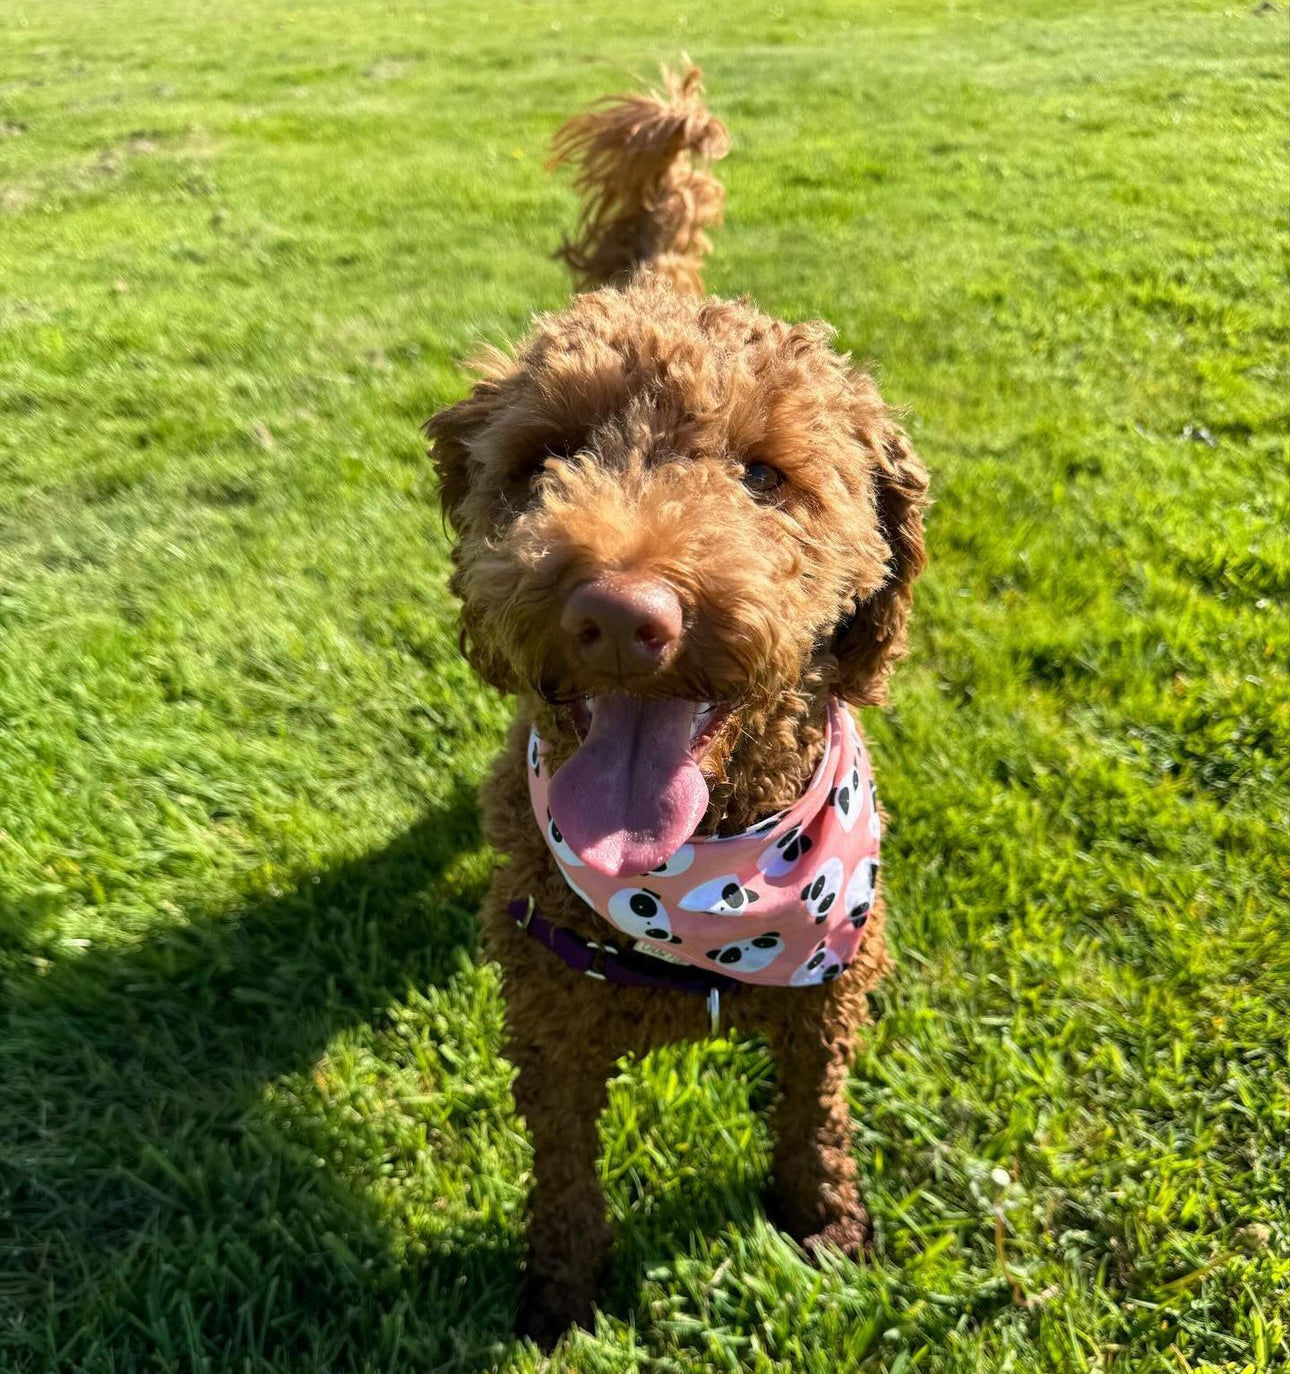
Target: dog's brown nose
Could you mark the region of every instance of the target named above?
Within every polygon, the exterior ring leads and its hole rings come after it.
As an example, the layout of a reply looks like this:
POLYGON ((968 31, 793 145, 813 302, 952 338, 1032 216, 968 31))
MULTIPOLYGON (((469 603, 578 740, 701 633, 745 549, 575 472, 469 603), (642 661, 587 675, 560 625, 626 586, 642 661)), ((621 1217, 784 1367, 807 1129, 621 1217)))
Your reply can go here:
POLYGON ((663 664, 682 634, 682 608, 676 593, 663 582, 638 576, 600 577, 580 585, 568 597, 561 616, 561 627, 570 638, 575 655, 589 668, 623 676, 647 674, 663 664))

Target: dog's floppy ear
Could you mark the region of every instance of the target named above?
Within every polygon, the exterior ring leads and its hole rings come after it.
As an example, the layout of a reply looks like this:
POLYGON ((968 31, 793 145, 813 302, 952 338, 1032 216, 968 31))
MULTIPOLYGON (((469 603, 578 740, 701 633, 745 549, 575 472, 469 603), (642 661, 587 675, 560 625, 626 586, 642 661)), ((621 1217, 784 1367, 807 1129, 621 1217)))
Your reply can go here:
POLYGON ((498 388, 495 383, 484 381, 477 384, 467 398, 438 412, 425 423, 424 432, 431 441, 429 451, 438 479, 438 495, 443 514, 454 531, 460 535, 464 527, 464 507, 471 488, 471 463, 469 445, 471 438, 481 430, 493 413, 496 404, 498 388))
POLYGON ((430 441, 429 453, 437 474, 440 504, 446 519, 457 534, 465 529, 465 507, 473 485, 471 442, 496 415, 503 400, 504 380, 513 370, 513 361, 499 349, 490 348, 476 357, 471 365, 478 378, 468 397, 439 411, 426 422, 423 429, 430 441))
POLYGON ((887 675, 904 650, 906 622, 912 602, 912 586, 926 564, 923 531, 923 513, 928 501, 929 475, 903 431, 886 421, 870 430, 875 458, 873 473, 875 510, 881 535, 890 550, 885 583, 860 601, 836 630, 833 647, 838 669, 837 690, 844 699, 857 704, 872 704, 885 700, 887 675))

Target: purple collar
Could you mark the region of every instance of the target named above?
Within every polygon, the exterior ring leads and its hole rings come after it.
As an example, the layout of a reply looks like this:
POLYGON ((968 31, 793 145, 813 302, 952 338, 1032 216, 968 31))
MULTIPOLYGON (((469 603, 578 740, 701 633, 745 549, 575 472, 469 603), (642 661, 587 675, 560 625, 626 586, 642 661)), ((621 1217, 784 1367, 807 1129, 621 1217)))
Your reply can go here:
POLYGON ((576 972, 614 984, 684 992, 708 996, 710 1009, 715 1009, 717 995, 736 986, 735 980, 690 966, 672 964, 662 959, 630 950, 623 951, 611 944, 587 939, 564 927, 555 925, 543 916, 530 896, 508 903, 507 913, 518 925, 554 953, 567 966, 576 972))

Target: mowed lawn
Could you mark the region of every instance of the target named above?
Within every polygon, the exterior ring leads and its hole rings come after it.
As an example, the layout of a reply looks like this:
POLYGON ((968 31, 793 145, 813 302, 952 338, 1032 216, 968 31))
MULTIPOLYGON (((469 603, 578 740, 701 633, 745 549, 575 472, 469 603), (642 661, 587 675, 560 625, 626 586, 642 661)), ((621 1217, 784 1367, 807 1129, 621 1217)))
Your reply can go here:
POLYGON ((1289 26, 1284 6, 1212 3, 549 3, 4 0, 0 10, 0 1370, 53 1371, 638 1371, 1135 1371, 1272 1371, 1290 1358, 1290 1016, 1287 248, 1289 26), (884 853, 897 963, 852 1087, 858 1154, 878 1232, 872 1265, 811 1267, 763 1216, 773 1066, 757 1043, 736 1036, 623 1066, 603 1125, 604 1181, 620 1237, 597 1326, 548 1358, 513 1336, 530 1152, 510 1099, 497 972, 478 956, 474 911, 488 878, 473 795, 508 713, 458 662, 442 527, 417 425, 467 385, 456 360, 567 298, 551 253, 574 202, 542 162, 556 124, 589 97, 631 86, 688 49, 735 138, 710 285, 790 318, 828 317, 843 347, 874 361, 935 476, 929 568, 891 710, 865 713, 891 823, 884 853))

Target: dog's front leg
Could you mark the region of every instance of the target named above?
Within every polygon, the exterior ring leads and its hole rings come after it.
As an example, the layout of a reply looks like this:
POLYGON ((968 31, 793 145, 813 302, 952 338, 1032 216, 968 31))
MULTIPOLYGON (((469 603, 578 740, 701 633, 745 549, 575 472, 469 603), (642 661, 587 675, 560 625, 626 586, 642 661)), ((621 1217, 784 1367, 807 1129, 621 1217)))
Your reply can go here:
POLYGON ((513 1041, 508 1051, 519 1072, 513 1088, 518 1109, 527 1121, 534 1148, 534 1181, 529 1204, 529 1266, 520 1324, 521 1331, 547 1347, 570 1325, 590 1326, 594 1299, 611 1238, 605 1203, 596 1171, 598 1148, 597 1119, 607 1100, 607 1079, 613 1062, 595 1045, 527 1039, 513 1041))
MULTIPOLYGON (((852 1023, 834 1002, 821 1017, 820 1008, 790 1001, 782 1004, 782 1015, 767 1023, 766 1032, 775 1059, 781 1096, 774 1118, 772 1209, 777 1223, 811 1252, 822 1245, 834 1246, 853 1258, 861 1258, 869 1245, 870 1223, 858 1191, 845 1086, 858 1039, 852 1023)), ((821 989, 822 998, 831 1003, 830 989, 821 989)), ((802 993, 788 992, 786 998, 802 998, 802 993)))

